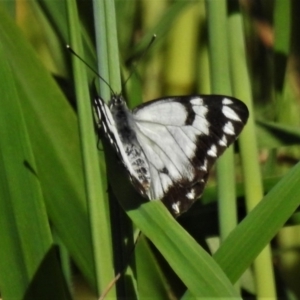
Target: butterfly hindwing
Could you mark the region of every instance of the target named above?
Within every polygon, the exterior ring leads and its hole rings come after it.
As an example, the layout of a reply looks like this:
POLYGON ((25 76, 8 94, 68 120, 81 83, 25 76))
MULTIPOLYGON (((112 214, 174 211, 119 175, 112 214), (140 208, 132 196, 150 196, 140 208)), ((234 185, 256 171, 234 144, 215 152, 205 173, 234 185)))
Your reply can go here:
POLYGON ((101 99, 95 101, 97 110, 105 135, 109 138, 127 169, 136 188, 151 200, 161 199, 173 214, 177 216, 187 210, 202 193, 208 177, 209 170, 216 160, 237 137, 246 123, 248 116, 248 109, 240 100, 230 97, 215 95, 203 96, 195 95, 164 98, 145 103, 135 108, 132 112, 127 109, 125 102, 121 96, 114 96, 108 107, 101 99))

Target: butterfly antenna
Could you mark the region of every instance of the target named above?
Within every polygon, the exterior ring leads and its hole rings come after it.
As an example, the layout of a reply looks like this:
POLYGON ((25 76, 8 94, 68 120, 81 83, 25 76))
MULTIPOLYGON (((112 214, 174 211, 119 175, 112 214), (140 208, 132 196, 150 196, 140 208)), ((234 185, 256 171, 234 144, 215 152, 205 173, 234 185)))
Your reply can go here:
POLYGON ((77 57, 79 59, 94 73, 108 86, 113 96, 115 93, 112 89, 110 85, 96 70, 92 67, 79 55, 72 49, 70 45, 66 45, 66 47, 70 53, 77 57))
MULTIPOLYGON (((145 55, 148 51, 150 47, 151 47, 157 36, 155 35, 157 34, 153 34, 153 35, 148 45, 138 59, 139 62, 145 55)), ((133 67, 129 75, 125 81, 122 86, 122 91, 128 81, 132 76, 135 72, 137 68, 137 62, 133 67)))

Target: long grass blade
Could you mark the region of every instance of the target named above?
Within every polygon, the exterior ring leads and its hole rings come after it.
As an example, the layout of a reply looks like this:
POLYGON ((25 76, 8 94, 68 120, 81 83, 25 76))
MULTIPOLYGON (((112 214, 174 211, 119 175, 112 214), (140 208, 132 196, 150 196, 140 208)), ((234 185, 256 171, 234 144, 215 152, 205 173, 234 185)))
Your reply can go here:
MULTIPOLYGON (((240 137, 239 142, 244 175, 246 204, 248 212, 252 210, 259 202, 263 196, 263 191, 262 180, 258 158, 258 151, 256 137, 254 118, 254 113, 252 101, 252 94, 250 84, 250 80, 247 68, 247 63, 244 42, 242 15, 235 10, 231 12, 229 24, 229 30, 230 50, 233 84, 233 88, 234 96, 243 100, 247 104, 250 114, 249 121, 240 137)), ((258 297, 276 297, 276 294, 270 246, 266 247, 257 258, 254 263, 255 273, 255 278, 257 286, 257 293, 258 297)), ((236 8, 239 6, 236 0, 236 8)))
MULTIPOLYGON (((100 181, 97 150, 95 134, 93 128, 93 122, 91 104, 88 88, 88 82, 85 67, 76 57, 73 58, 74 74, 74 78, 76 85, 77 104, 79 119, 79 125, 83 158, 86 191, 88 204, 88 212, 90 220, 90 225, 92 238, 95 267, 95 274, 99 293, 105 289, 114 276, 111 241, 111 231, 109 219, 109 211, 106 197, 101 197, 105 192, 105 187, 99 185, 100 181)), ((81 53, 83 48, 80 36, 80 29, 77 9, 75 1, 69 0, 67 4, 69 20, 70 35, 72 43, 81 53)))

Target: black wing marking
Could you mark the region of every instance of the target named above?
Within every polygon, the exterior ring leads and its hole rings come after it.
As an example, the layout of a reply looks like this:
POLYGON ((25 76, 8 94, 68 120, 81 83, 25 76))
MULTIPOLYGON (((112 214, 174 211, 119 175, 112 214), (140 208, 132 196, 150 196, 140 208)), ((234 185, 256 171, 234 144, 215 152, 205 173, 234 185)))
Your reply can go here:
POLYGON ((216 160, 237 137, 240 133, 247 121, 249 113, 245 104, 235 98, 216 95, 202 96, 197 95, 193 96, 182 96, 157 99, 139 106, 132 111, 128 110, 122 96, 114 96, 108 107, 100 97, 95 99, 95 108, 104 134, 114 147, 126 168, 134 185, 141 194, 152 200, 160 198, 173 214, 177 216, 187 210, 202 193, 208 177, 208 172, 216 160), (133 157, 127 152, 128 147, 139 154, 133 157))
POLYGON ((211 96, 189 96, 165 98, 145 103, 133 110, 133 114, 138 126, 137 137, 145 153, 150 165, 151 180, 150 194, 153 199, 161 198, 167 207, 177 216, 187 210, 202 193, 208 177, 208 173, 217 158, 224 152, 226 148, 234 142, 247 121, 249 113, 245 104, 235 98, 215 95, 211 96))

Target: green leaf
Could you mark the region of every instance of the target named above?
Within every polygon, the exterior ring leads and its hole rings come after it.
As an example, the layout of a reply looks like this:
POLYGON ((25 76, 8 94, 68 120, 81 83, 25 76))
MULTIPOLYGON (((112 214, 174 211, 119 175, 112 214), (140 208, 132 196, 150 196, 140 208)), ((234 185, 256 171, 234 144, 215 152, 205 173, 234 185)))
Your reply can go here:
MULTIPOLYGON (((135 251, 136 255, 137 273, 138 286, 138 290, 140 298, 143 299, 151 297, 153 299, 168 299, 170 294, 172 294, 172 291, 169 286, 167 278, 165 278, 156 259, 155 258, 147 241, 144 236, 140 236, 135 251)), ((172 296, 175 297, 175 295, 172 296)))
POLYGON ((256 127, 259 146, 262 148, 269 148, 267 149, 277 148, 282 146, 286 146, 291 145, 300 144, 300 129, 290 126, 279 124, 273 122, 269 122, 258 120, 260 121, 256 121, 256 127))
POLYGON ((76 115, 53 79, 38 60, 34 52, 12 20, 0 8, 0 38, 4 53, 3 58, 11 63, 12 69, 16 77, 17 90, 21 100, 20 102, 37 165, 36 169, 42 189, 49 217, 58 234, 77 264, 91 284, 95 287, 94 267, 88 217, 87 217, 83 177, 77 120, 76 115))
POLYGON ((224 242, 214 256, 217 261, 233 283, 241 276, 255 258, 270 241, 293 213, 300 203, 299 195, 300 191, 299 181, 300 175, 300 163, 299 163, 289 171, 282 179, 260 202, 229 236, 224 242))
POLYGON ((197 243, 177 222, 170 214, 164 206, 161 201, 151 201, 146 203, 134 190, 128 180, 125 180, 127 174, 123 167, 116 160, 108 141, 104 140, 103 143, 106 157, 108 175, 113 192, 131 219, 135 224, 154 244, 180 278, 185 284, 194 296, 201 297, 224 297, 237 296, 235 290, 219 267, 207 252, 200 247, 197 243))
MULTIPOLYGON (((26 299, 41 298, 45 299, 49 297, 63 299, 71 299, 60 269, 57 256, 50 254, 53 243, 38 172, 30 138, 22 109, 20 104, 23 100, 18 93, 13 74, 7 60, 0 59, 0 87, 1 91, 0 130, 1 134, 0 139, 0 231, 1 240, 0 255, 0 279, 1 293, 4 299, 26 299), (40 276, 37 284, 35 280, 39 272, 46 274, 52 274, 52 277, 40 276), (52 286, 51 292, 43 286, 52 286)), ((1 43, 0 52, 1 58, 6 57, 1 43)))

